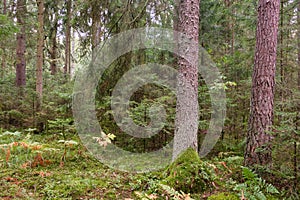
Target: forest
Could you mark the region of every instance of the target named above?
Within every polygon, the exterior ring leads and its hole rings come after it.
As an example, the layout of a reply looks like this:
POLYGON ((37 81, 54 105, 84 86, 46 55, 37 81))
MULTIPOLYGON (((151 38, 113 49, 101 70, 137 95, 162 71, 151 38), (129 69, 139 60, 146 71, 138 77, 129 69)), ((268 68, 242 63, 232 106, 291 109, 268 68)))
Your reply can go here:
POLYGON ((64 0, 1 0, 0 5, 0 186, 0 199, 93 199, 152 200, 157 199, 194 200, 295 200, 300 199, 300 0, 64 0))

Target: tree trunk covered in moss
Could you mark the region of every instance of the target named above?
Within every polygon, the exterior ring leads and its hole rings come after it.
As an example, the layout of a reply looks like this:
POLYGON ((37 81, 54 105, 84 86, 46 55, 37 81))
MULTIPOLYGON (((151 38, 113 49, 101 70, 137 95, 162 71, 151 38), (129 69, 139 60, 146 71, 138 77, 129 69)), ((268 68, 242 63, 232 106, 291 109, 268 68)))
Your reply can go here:
MULTIPOLYGON (((173 154, 173 160, 183 151, 190 147, 191 147, 197 151, 198 147, 197 137, 198 127, 198 57, 198 49, 189 48, 191 49, 185 49, 186 56, 193 59, 193 64, 184 59, 179 57, 177 61, 179 67, 179 71, 177 87, 177 103, 176 108, 175 131, 173 154)), ((178 17, 175 16, 176 23, 174 26, 177 31, 187 34, 197 44, 198 43, 199 27, 199 0, 183 0, 178 2, 177 6, 178 12, 178 17)), ((179 45, 179 49, 184 47, 179 45)))
POLYGON ((275 86, 275 76, 277 48, 277 40, 280 4, 280 0, 260 0, 258 8, 258 17, 256 35, 256 45, 254 65, 254 69, 252 79, 252 91, 250 112, 249 125, 247 136, 247 140, 244 164, 247 166, 252 166, 256 164, 263 165, 269 165, 272 163, 271 146, 272 135, 268 134, 273 123, 274 92, 275 86))

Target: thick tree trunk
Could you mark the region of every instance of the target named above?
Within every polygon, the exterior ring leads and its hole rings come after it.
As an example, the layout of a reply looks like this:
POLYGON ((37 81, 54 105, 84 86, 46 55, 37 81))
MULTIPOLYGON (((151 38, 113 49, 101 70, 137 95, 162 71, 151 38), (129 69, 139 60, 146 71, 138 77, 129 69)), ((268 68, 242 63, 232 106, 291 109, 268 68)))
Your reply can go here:
POLYGON ((26 61, 25 57, 26 45, 26 30, 25 26, 26 8, 26 0, 18 0, 17 3, 17 12, 16 14, 17 18, 17 22, 21 29, 19 33, 17 33, 17 37, 16 60, 16 84, 19 88, 26 85, 26 61))
POLYGON ((252 79, 252 90, 250 114, 248 134, 247 135, 247 140, 244 164, 247 166, 252 166, 256 164, 263 165, 269 165, 272 163, 271 148, 271 144, 272 136, 268 134, 273 122, 273 115, 275 79, 277 40, 280 5, 280 0, 260 0, 258 8, 258 18, 256 36, 256 45, 254 69, 252 79))
POLYGON ((38 32, 37 51, 37 55, 36 74, 36 83, 37 101, 37 105, 36 109, 39 111, 42 105, 43 89, 43 66, 44 56, 43 57, 44 40, 44 0, 37 0, 38 12, 38 32))
MULTIPOLYGON (((197 152, 198 148, 198 142, 197 138, 198 126, 198 49, 192 49, 186 49, 187 57, 194 58, 193 63, 189 63, 189 62, 182 58, 178 58, 179 71, 177 89, 177 103, 176 108, 175 131, 174 141, 173 156, 173 160, 183 151, 190 147, 194 148, 197 152)), ((199 24, 199 0, 182 0, 178 5, 178 21, 176 26, 179 32, 185 33, 192 37, 195 43, 198 44, 199 24)), ((180 49, 184 47, 179 46, 180 49)))
POLYGON ((65 56, 65 60, 64 73, 66 74, 71 73, 71 68, 70 70, 71 62, 71 16, 72 2, 71 0, 67 0, 66 6, 67 12, 66 30, 66 39, 65 56))
MULTIPOLYGON (((297 34, 298 54, 298 78, 297 80, 298 90, 300 93, 300 0, 297 7, 297 23, 298 27, 297 34)), ((297 157, 298 153, 297 135, 295 132, 294 150, 294 187, 295 191, 296 191, 298 183, 298 161, 297 157)), ((298 102, 298 113, 296 125, 296 131, 299 131, 300 129, 300 102, 298 102)))
POLYGON ((297 12, 298 10, 297 14, 298 28, 297 38, 298 36, 297 40, 298 38, 298 88, 300 92, 300 1, 298 4, 297 12))

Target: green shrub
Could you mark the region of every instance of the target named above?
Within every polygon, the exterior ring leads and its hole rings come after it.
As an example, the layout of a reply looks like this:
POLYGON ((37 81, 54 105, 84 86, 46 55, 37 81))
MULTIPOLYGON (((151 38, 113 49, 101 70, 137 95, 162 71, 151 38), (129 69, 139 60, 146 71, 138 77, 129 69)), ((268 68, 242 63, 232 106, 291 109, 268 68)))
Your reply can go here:
POLYGON ((23 121, 24 116, 20 111, 16 110, 11 110, 8 112, 9 120, 9 124, 16 126, 22 126, 24 119, 23 121))

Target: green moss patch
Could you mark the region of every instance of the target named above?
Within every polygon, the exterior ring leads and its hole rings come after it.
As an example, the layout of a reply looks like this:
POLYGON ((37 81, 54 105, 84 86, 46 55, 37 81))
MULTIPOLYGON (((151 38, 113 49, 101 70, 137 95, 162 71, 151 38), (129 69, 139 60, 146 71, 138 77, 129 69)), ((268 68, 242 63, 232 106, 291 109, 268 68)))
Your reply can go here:
POLYGON ((239 200, 238 196, 235 195, 230 193, 217 193, 219 194, 215 194, 209 197, 208 196, 208 200, 239 200))
POLYGON ((182 191, 186 193, 201 193, 207 190, 212 187, 212 183, 214 179, 214 175, 213 170, 208 164, 203 161, 201 161, 196 151, 190 148, 189 148, 178 157, 167 169, 164 173, 165 178, 162 183, 168 185, 178 191, 182 191))

